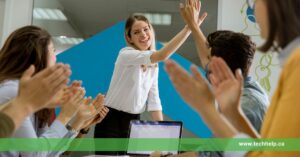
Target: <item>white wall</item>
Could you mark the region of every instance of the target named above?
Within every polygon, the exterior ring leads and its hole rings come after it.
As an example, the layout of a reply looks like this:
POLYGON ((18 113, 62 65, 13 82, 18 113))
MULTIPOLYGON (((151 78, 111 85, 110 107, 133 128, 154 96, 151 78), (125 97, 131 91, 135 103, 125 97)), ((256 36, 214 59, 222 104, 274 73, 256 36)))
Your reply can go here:
MULTIPOLYGON (((218 24, 218 30, 223 29, 230 30, 238 32, 242 32, 251 36, 253 41, 259 46, 262 45, 263 41, 259 34, 259 29, 257 25, 249 20, 246 13, 248 7, 246 4, 246 0, 219 0, 218 24)), ((267 55, 257 52, 255 55, 254 61, 250 70, 250 75, 254 77, 258 81, 261 83, 271 97, 276 87, 280 70, 280 68, 278 64, 278 60, 275 54, 267 54, 267 55), (268 85, 270 85, 269 87, 268 89, 268 85)))
POLYGON ((30 25, 31 24, 32 16, 33 0, 6 0, 5 4, 5 8, 4 12, 5 12, 3 27, 2 41, 4 41, 10 33, 19 28, 26 25, 30 25))

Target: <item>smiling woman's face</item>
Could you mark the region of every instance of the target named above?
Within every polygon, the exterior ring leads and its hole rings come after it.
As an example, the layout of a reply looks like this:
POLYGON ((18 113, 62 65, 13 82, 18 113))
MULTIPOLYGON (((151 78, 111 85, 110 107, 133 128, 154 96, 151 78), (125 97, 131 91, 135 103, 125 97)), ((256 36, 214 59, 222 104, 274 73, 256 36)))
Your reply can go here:
POLYGON ((152 31, 151 31, 149 26, 148 23, 144 22, 145 21, 136 20, 132 26, 131 32, 129 32, 131 36, 132 37, 128 37, 130 43, 140 50, 149 50, 150 47, 152 43, 152 37, 153 39, 152 31))

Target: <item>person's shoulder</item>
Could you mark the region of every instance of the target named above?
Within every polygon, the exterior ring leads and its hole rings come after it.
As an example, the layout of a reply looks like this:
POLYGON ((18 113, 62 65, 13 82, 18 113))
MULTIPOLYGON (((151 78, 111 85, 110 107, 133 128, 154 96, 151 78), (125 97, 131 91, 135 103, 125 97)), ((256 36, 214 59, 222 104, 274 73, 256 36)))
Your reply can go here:
POLYGON ((269 103, 269 98, 267 94, 263 88, 262 88, 256 80, 252 79, 251 81, 246 82, 243 91, 244 89, 244 91, 241 98, 241 105, 244 106, 262 106, 264 107, 268 105, 269 103))
POLYGON ((248 92, 249 90, 249 92, 254 91, 264 95, 268 95, 267 94, 263 87, 259 84, 257 80, 256 80, 251 77, 250 78, 250 79, 245 81, 244 86, 244 91, 248 92))
POLYGON ((122 48, 119 52, 119 57, 123 58, 124 56, 126 58, 132 56, 132 55, 135 56, 138 54, 140 54, 141 51, 136 49, 132 47, 126 47, 122 48))
POLYGON ((120 53, 139 53, 143 52, 143 54, 148 52, 149 53, 155 52, 157 50, 140 50, 133 47, 127 46, 129 47, 125 47, 120 50, 120 53))
POLYGON ((294 49, 293 50, 294 54, 298 56, 300 56, 300 45, 299 45, 294 49))
POLYGON ((288 58, 286 62, 282 68, 282 72, 281 72, 283 76, 289 77, 289 75, 293 74, 295 76, 299 77, 300 75, 299 71, 300 69, 300 45, 298 46, 292 50, 291 54, 288 58))
POLYGON ((129 47, 125 47, 120 50, 120 53, 132 52, 136 52, 140 51, 132 47, 128 46, 129 47))
POLYGON ((18 88, 19 81, 17 80, 6 80, 1 83, 0 84, 0 91, 7 90, 7 89, 11 89, 18 88))

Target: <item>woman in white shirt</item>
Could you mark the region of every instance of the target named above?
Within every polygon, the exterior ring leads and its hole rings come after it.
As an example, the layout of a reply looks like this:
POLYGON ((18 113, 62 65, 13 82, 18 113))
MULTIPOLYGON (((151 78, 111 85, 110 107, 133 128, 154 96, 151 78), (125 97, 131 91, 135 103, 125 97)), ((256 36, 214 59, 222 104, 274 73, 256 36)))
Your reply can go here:
MULTIPOLYGON (((155 121, 159 121, 163 120, 161 102, 159 97, 158 84, 158 69, 159 71, 158 63, 167 59, 181 46, 191 33, 190 29, 186 26, 162 48, 159 50, 155 50, 155 39, 153 27, 152 27, 147 18, 141 15, 132 15, 127 19, 125 27, 125 38, 128 46, 120 50, 115 66, 109 89, 106 97, 105 104, 110 110, 105 119, 99 124, 98 123, 95 129, 95 138, 125 138, 128 136, 129 124, 131 120, 136 120, 140 118, 140 114, 146 110, 150 112, 153 120, 155 121)), ((96 152, 96 154, 122 154, 122 152, 96 152)), ((200 11, 200 7, 198 8, 198 15, 200 11)))

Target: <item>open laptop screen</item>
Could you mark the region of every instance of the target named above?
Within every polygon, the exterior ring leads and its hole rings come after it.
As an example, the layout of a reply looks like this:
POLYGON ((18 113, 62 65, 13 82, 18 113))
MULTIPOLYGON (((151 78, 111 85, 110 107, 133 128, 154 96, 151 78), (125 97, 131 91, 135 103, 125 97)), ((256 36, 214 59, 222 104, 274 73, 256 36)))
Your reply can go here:
MULTIPOLYGON (((178 138, 178 140, 181 136, 182 124, 182 122, 176 121, 159 121, 155 122, 151 121, 145 121, 133 120, 135 121, 131 121, 130 126, 129 134, 129 138, 178 138)), ((150 155, 154 151, 134 151, 132 149, 127 151, 128 154, 146 155, 150 155)), ((175 151, 162 151, 162 153, 167 153, 178 154, 178 150, 173 150, 175 151)), ((128 145, 129 148, 134 148, 134 145, 130 143, 130 139, 128 145)), ((178 145, 179 147, 179 142, 178 145)))

